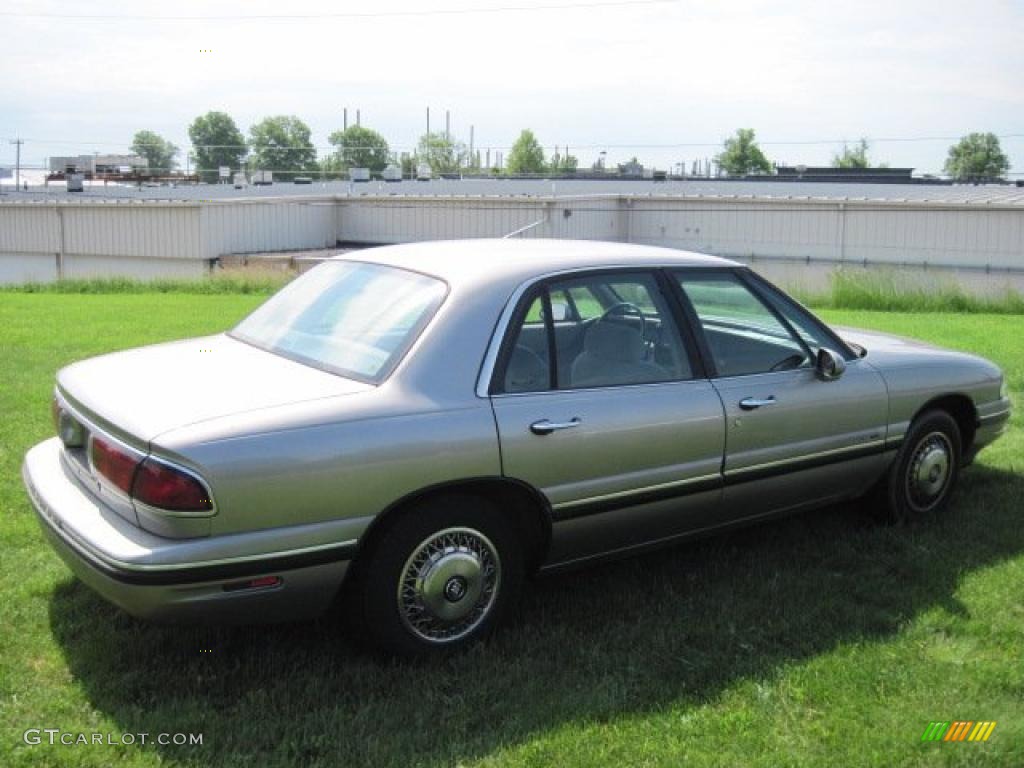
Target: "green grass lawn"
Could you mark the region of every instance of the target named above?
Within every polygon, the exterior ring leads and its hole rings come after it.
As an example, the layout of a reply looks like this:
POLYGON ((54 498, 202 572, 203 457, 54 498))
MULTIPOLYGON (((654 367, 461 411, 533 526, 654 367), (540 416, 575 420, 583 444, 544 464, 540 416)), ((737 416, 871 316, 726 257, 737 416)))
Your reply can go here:
MULTIPOLYGON (((954 504, 942 518, 890 529, 865 523, 856 506, 834 508, 531 584, 513 623, 487 645, 449 661, 412 665, 383 660, 355 648, 336 619, 288 626, 230 629, 165 627, 139 622, 110 607, 77 582, 43 541, 22 488, 19 470, 24 450, 51 433, 48 404, 55 370, 68 362, 109 350, 224 329, 261 300, 259 295, 134 294, 80 295, 0 293, 0 748, 0 766, 313 765, 376 766, 844 766, 1023 765, 1024 753, 1024 432, 1018 412, 1011 431, 966 472, 954 504), (21 735, 28 728, 110 733, 202 732, 203 746, 25 746, 21 735), (997 720, 988 744, 920 742, 930 720, 997 720)), ((829 321, 887 330, 981 353, 1004 366, 1018 402, 1024 383, 1024 317, 829 311, 829 321)))

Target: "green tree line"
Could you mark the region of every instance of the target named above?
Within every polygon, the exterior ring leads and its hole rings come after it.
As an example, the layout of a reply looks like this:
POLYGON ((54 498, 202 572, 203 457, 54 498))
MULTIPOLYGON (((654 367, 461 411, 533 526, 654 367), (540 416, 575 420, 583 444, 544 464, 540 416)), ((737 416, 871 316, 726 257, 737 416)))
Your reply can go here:
MULTIPOLYGON (((367 168, 376 175, 392 164, 400 166, 405 176, 413 176, 419 166, 428 165, 434 175, 466 172, 533 176, 573 173, 578 169, 577 157, 557 149, 548 157, 536 135, 530 129, 523 129, 501 165, 496 155, 489 167, 479 150, 471 151, 462 140, 442 132, 430 132, 421 136, 413 152, 395 153, 381 133, 359 124, 331 132, 327 139, 332 149, 320 158, 311 138, 311 129, 295 115, 271 115, 250 126, 245 136, 230 115, 216 110, 197 117, 187 128, 193 151, 185 164, 207 182, 217 179, 219 168, 269 170, 282 179, 315 174, 328 178, 339 178, 353 168, 367 168)), ((949 148, 943 171, 955 180, 980 181, 1004 178, 1011 164, 993 133, 969 133, 949 148)), ((721 172, 731 177, 773 173, 773 165, 757 142, 754 128, 741 128, 725 140, 715 160, 721 172)), ((157 173, 169 173, 180 166, 180 148, 151 130, 139 130, 133 138, 132 151, 146 158, 149 168, 157 173)), ((846 144, 832 159, 832 167, 857 169, 888 166, 871 160, 869 140, 862 138, 851 146, 846 144)), ((598 162, 594 169, 604 170, 604 162, 598 162)))

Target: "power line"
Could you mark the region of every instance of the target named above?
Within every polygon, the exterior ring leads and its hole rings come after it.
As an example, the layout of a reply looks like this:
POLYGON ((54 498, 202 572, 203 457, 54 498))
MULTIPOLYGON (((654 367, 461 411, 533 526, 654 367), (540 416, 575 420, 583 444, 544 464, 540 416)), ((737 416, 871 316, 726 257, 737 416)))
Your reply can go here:
POLYGON ((355 12, 335 12, 300 14, 251 14, 205 15, 77 14, 0 11, 0 17, 17 18, 35 18, 53 20, 99 21, 269 21, 416 17, 489 14, 497 13, 584 9, 675 4, 678 0, 590 0, 589 2, 571 3, 547 3, 535 5, 511 5, 484 7, 355 12))

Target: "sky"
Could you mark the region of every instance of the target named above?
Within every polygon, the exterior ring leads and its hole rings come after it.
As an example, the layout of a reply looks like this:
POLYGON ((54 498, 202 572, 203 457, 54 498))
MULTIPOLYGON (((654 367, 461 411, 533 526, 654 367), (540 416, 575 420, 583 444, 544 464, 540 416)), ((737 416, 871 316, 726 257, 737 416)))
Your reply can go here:
POLYGON ((0 6, 0 164, 14 163, 13 137, 23 137, 22 162, 41 163, 48 156, 126 151, 136 130, 150 129, 187 148, 189 122, 209 109, 229 112, 243 131, 267 115, 296 115, 310 125, 317 148, 327 149, 327 135, 342 126, 342 109, 383 134, 397 151, 411 148, 426 128, 426 107, 431 107, 431 129, 442 128, 449 109, 453 135, 468 143, 472 125, 476 148, 506 151, 523 128, 532 129, 548 152, 567 145, 586 167, 604 150, 609 164, 633 157, 663 169, 713 156, 737 127, 753 127, 768 158, 781 164, 825 165, 846 141, 869 137, 871 160, 939 173, 952 140, 974 130, 997 133, 1019 179, 1024 173, 1024 1, 898 0, 841 3, 812 0, 376 0, 372 4, 334 1, 110 0, 5 0, 0 6))

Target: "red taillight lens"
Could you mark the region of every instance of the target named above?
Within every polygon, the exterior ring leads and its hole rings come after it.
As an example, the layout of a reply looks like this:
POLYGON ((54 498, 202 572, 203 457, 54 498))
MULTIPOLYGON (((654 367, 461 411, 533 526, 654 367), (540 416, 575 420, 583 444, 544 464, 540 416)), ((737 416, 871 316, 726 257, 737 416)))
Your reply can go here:
POLYGON ((150 459, 146 459, 139 465, 132 488, 132 496, 145 504, 165 510, 199 512, 213 510, 212 502, 203 486, 194 478, 185 473, 150 459))
POLYGON ((91 442, 90 453, 92 464, 96 471, 125 493, 130 493, 138 462, 137 458, 100 437, 93 437, 91 442))

